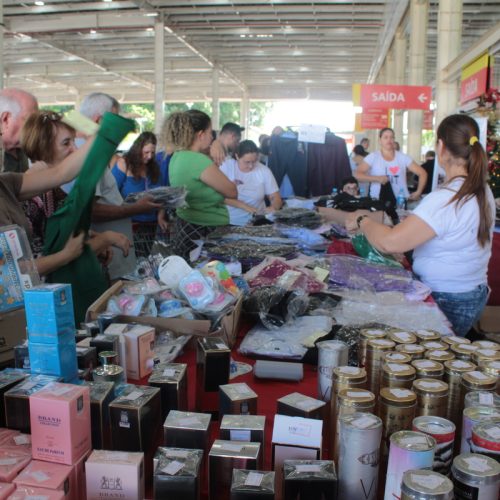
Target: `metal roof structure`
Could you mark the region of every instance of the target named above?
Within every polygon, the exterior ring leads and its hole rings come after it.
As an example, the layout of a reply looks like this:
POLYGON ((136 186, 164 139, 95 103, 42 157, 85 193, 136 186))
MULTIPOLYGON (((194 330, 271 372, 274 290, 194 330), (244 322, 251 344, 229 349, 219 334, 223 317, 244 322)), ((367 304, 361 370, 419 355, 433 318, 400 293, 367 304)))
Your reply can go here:
MULTIPOLYGON (((318 1, 280 0, 67 0, 25 1, 3 0, 4 31, 4 85, 19 87, 34 93, 42 104, 73 102, 92 91, 110 92, 122 102, 148 102, 154 99, 155 38, 154 27, 159 18, 165 22, 165 60, 164 89, 166 101, 195 101, 211 99, 213 67, 220 71, 219 90, 221 99, 240 99, 245 91, 251 100, 266 100, 282 98, 303 98, 337 100, 350 100, 352 82, 369 83, 374 81, 398 26, 403 26, 409 38, 409 0, 318 1)), ((463 0, 462 50, 466 49, 487 31, 500 22, 500 2, 496 0, 463 0)), ((427 61, 428 84, 434 80, 436 71, 437 15, 439 2, 431 0, 429 10, 427 61)))

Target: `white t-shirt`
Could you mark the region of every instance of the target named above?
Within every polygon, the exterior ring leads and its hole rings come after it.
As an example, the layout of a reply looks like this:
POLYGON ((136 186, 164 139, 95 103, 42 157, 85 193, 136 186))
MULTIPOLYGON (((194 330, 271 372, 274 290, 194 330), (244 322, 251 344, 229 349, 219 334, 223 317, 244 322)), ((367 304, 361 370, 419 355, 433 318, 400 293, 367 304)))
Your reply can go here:
MULTIPOLYGON (((397 197, 402 188, 406 199, 409 195, 406 179, 407 170, 413 161, 410 156, 395 150, 395 155, 393 161, 388 161, 384 159, 380 151, 374 151, 363 159, 371 167, 367 175, 379 176, 386 175, 389 179, 395 196, 397 197)), ((379 198, 380 191, 381 187, 381 183, 372 182, 370 186, 370 195, 374 198, 379 198)))
POLYGON ((491 190, 487 187, 487 197, 490 207, 493 221, 490 232, 490 241, 482 248, 477 239, 477 234, 479 222, 479 208, 475 197, 458 206, 456 202, 447 204, 459 189, 463 182, 464 178, 456 178, 449 183, 427 195, 417 207, 413 210, 413 214, 425 221, 436 233, 436 237, 417 247, 413 255, 414 260, 413 269, 423 282, 436 292, 454 292, 458 293, 472 291, 476 286, 487 283, 487 268, 489 259, 491 255, 491 244, 495 215, 494 200, 491 190))
MULTIPOLYGON (((242 172, 239 168, 236 159, 227 159, 220 167, 221 171, 232 181, 236 184, 238 192, 238 200, 242 201, 258 210, 265 210, 265 204, 264 197, 280 191, 277 183, 270 169, 259 162, 251 172, 242 172)), ((227 206, 230 218, 230 224, 235 225, 244 225, 250 220, 251 214, 243 209, 227 206)))

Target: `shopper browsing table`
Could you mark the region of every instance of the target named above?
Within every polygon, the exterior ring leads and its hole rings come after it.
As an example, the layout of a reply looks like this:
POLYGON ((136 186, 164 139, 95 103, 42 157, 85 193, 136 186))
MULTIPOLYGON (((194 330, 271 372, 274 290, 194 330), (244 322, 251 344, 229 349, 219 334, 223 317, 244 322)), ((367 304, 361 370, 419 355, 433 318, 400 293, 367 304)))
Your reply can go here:
POLYGON ((478 140, 479 130, 476 121, 466 115, 452 115, 443 120, 437 131, 437 153, 439 163, 446 171, 446 180, 442 187, 426 196, 409 217, 392 229, 355 212, 347 217, 346 226, 349 230, 358 230, 365 234, 370 243, 385 253, 400 253, 414 249, 413 271, 431 288, 433 297, 450 322, 457 335, 464 336, 479 317, 488 297, 487 268, 490 255, 495 211, 493 195, 487 183, 487 160, 485 152, 478 140))

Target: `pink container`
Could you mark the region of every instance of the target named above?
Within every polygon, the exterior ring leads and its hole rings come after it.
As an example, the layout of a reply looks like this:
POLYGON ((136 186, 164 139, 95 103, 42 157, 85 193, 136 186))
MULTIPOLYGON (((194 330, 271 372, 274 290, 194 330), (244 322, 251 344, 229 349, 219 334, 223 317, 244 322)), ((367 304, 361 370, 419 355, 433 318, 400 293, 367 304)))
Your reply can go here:
POLYGON ((0 500, 6 500, 9 496, 15 489, 15 485, 11 483, 1 483, 0 481, 0 500))
POLYGON ((28 434, 23 434, 18 431, 10 431, 12 434, 0 433, 0 448, 11 448, 24 451, 31 455, 31 436, 28 434))
POLYGON ((14 450, 10 448, 0 447, 0 481, 5 482, 11 482, 21 470, 28 465, 31 460, 31 454, 30 454, 23 450, 14 450))
POLYGON ((90 452, 82 457, 80 459, 76 464, 72 466, 72 470, 70 476, 70 493, 69 500, 86 500, 86 488, 85 467, 85 463, 89 456, 90 452))
POLYGON ((72 470, 72 466, 34 460, 12 481, 19 487, 24 486, 35 488, 42 488, 48 490, 56 490, 63 493, 63 497, 53 497, 56 498, 64 498, 68 500, 71 498, 70 485, 70 477, 72 470))
POLYGON ((67 497, 65 495, 62 491, 51 490, 43 488, 35 488, 24 486, 19 486, 8 498, 8 500, 26 500, 34 498, 42 498, 45 500, 66 500, 67 497))
POLYGON ((89 387, 58 383, 51 383, 30 397, 30 411, 32 450, 33 458, 62 464, 73 465, 83 456, 89 452, 91 448, 90 409, 89 387))

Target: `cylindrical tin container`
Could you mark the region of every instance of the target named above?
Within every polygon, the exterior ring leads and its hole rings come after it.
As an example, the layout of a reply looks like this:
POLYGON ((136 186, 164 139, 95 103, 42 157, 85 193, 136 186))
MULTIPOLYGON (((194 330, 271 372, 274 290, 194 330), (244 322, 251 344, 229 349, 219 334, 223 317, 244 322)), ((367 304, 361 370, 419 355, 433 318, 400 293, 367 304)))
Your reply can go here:
POLYGON ((400 431, 393 434, 390 438, 390 448, 384 500, 393 500, 401 497, 401 486, 403 473, 409 470, 416 469, 431 469, 432 467, 436 442, 431 436, 418 432, 408 431, 400 431))
POLYGON ((473 427, 480 422, 500 419, 500 412, 497 408, 490 406, 477 406, 463 409, 463 417, 461 433, 461 440, 460 453, 467 453, 471 451, 472 431, 473 427))
POLYGON ((416 379, 425 378, 431 378, 441 380, 444 374, 444 365, 439 362, 427 359, 419 359, 412 361, 412 365, 416 370, 416 379))
POLYGON ((335 436, 333 452, 333 458, 336 464, 338 463, 339 451, 339 445, 340 445, 338 437, 339 429, 339 421, 342 416, 352 414, 356 412, 360 412, 373 413, 375 408, 375 398, 374 394, 367 390, 355 388, 350 388, 339 391, 336 408, 337 414, 332 419, 335 423, 335 436))
POLYGON ((382 423, 379 417, 368 413, 357 412, 350 415, 342 415, 339 424, 340 428, 339 437, 340 445, 338 467, 338 498, 351 499, 363 498, 368 500, 375 500, 377 496, 377 484, 378 478, 380 445, 382 433, 382 423))
POLYGON ((483 391, 471 391, 466 394, 464 400, 464 408, 479 406, 494 406, 500 410, 500 397, 496 393, 483 391))
POLYGON ((403 475, 401 490, 401 500, 454 500, 453 489, 453 485, 452 481, 440 473, 429 470, 423 469, 421 470, 414 470, 406 471, 403 475))
POLYGON ((474 426, 472 430, 471 451, 475 453, 480 453, 495 459, 500 463, 500 419, 489 421, 481 422, 474 426))
POLYGON ((324 401, 330 401, 331 394, 333 369, 340 366, 346 366, 348 363, 348 347, 346 343, 336 340, 330 340, 326 341, 316 343, 318 349, 318 394, 320 399, 324 401))
POLYGON ((475 341, 471 344, 476 346, 480 349, 491 349, 495 350, 500 351, 500 344, 496 342, 487 340, 478 340, 480 341, 475 341))
POLYGON ((467 339, 463 337, 455 336, 442 336, 441 341, 447 343, 450 347, 455 344, 471 344, 470 340, 467 339))
POLYGON ((485 362, 492 361, 500 361, 500 351, 491 349, 480 348, 473 352, 472 357, 473 362, 477 364, 481 368, 485 362))
POLYGON ((443 418, 446 416, 448 395, 449 389, 448 384, 440 380, 422 378, 414 381, 412 389, 417 395, 417 416, 434 416, 443 418))
POLYGON ((367 374, 367 387, 373 394, 378 395, 379 389, 380 373, 381 371, 383 355, 388 351, 393 350, 396 344, 392 341, 387 339, 374 339, 368 341, 366 351, 366 359, 365 366, 367 374))
POLYGON ((441 340, 441 334, 438 332, 432 330, 420 329, 413 332, 416 335, 419 342, 423 342, 435 340, 441 340))
POLYGON ((481 368, 481 371, 488 375, 497 377, 497 384, 496 393, 500 395, 500 361, 486 361, 481 368))
POLYGON ((411 363, 412 359, 408 354, 405 354, 401 352, 393 351, 391 351, 384 354, 383 359, 384 363, 388 363, 407 364, 411 363))
POLYGON ((396 351, 404 353, 410 355, 412 358, 412 360, 421 359, 424 355, 425 349, 422 345, 416 344, 400 344, 395 347, 396 351))
POLYGON ((395 342, 397 344, 413 344, 417 342, 417 337, 412 333, 405 331, 395 331, 390 333, 389 333, 387 337, 391 340, 395 342))
POLYGON ((472 361, 472 353, 479 348, 471 344, 467 344, 461 343, 463 344, 454 344, 450 347, 451 351, 455 354, 456 359, 461 359, 467 361, 472 361))
POLYGON ((455 355, 449 350, 430 350, 425 352, 425 358, 443 363, 455 359, 455 355))
POLYGON ((381 388, 385 387, 392 388, 404 388, 411 389, 412 384, 416 376, 416 372, 414 366, 395 363, 384 363, 382 369, 382 373, 380 385, 381 388))
POLYGON ((364 367, 366 360, 366 352, 367 344, 369 340, 386 338, 387 331, 379 329, 361 329, 360 332, 358 347, 358 363, 360 367, 364 367))
POLYGON ((461 406, 463 409, 465 395, 467 392, 476 391, 482 391, 495 392, 497 384, 497 377, 489 375, 479 371, 475 370, 475 371, 465 373, 462 377, 461 384, 461 406))
POLYGON ((447 350, 449 349, 449 345, 447 343, 439 341, 432 341, 423 342, 419 345, 421 345, 424 347, 426 351, 431 350, 447 350))
POLYGON ((453 462, 452 469, 452 476, 454 487, 455 500, 498 500, 500 480, 500 465, 492 458, 480 454, 464 453, 456 457, 453 462))
POLYGON ((413 419, 413 430, 425 433, 433 437, 437 443, 434 457, 433 470, 449 477, 452 461, 456 427, 454 423, 444 418, 429 416, 420 416, 413 419))
POLYGON ((464 372, 473 371, 477 368, 474 364, 468 361, 458 360, 444 362, 445 369, 444 380, 449 386, 449 392, 447 408, 446 418, 452 421, 457 427, 459 430, 462 420, 461 395, 461 379, 464 372))

